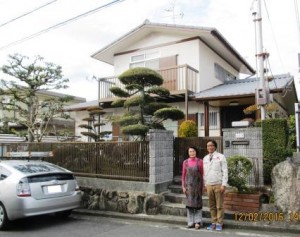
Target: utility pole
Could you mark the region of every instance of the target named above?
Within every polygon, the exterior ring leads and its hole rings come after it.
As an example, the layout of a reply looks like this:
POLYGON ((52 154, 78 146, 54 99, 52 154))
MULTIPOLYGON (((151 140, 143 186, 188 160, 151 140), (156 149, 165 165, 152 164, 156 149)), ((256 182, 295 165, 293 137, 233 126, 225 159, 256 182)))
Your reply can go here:
POLYGON ((257 11, 253 12, 255 25, 256 25, 257 37, 256 36, 257 47, 257 51, 256 55, 257 59, 257 68, 256 73, 258 78, 260 78, 259 88, 257 89, 256 90, 256 103, 259 107, 260 105, 261 115, 261 120, 264 120, 266 117, 266 109, 265 107, 269 100, 269 90, 267 86, 266 87, 266 83, 264 75, 264 61, 268 54, 264 52, 263 51, 262 29, 262 25, 261 6, 261 0, 257 0, 257 11))
MULTIPOLYGON (((299 154, 300 150, 300 105, 299 103, 295 103, 295 118, 296 136, 296 145, 297 151, 299 154)), ((300 55, 299 51, 300 41, 300 24, 299 13, 298 2, 295 0, 294 0, 294 4, 296 19, 297 26, 298 40, 298 70, 297 74, 298 82, 299 84, 300 70, 300 55)))

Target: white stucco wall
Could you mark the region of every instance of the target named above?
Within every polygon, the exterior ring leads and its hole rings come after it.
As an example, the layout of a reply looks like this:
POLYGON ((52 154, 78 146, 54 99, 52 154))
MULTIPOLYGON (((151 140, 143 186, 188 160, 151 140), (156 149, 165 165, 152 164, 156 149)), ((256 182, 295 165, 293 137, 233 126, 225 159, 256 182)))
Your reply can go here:
POLYGON ((172 35, 166 35, 155 33, 151 37, 147 37, 138 42, 130 47, 124 50, 125 52, 132 50, 140 49, 140 50, 121 55, 115 56, 114 61, 114 66, 115 76, 120 74, 129 68, 130 60, 132 56, 144 53, 158 52, 159 57, 165 57, 169 56, 178 55, 178 65, 188 64, 188 65, 193 67, 198 70, 199 68, 199 58, 198 54, 199 50, 199 40, 195 39, 196 40, 189 41, 173 44, 162 45, 162 44, 174 42, 185 38, 172 35), (144 49, 152 45, 157 45, 159 46, 149 49, 144 49))
POLYGON ((217 85, 222 84, 222 81, 221 81, 215 77, 215 73, 214 64, 216 63, 220 65, 223 68, 232 74, 238 77, 238 72, 232 67, 224 60, 202 42, 199 42, 200 46, 199 55, 198 53, 199 61, 199 66, 200 86, 199 91, 202 91, 210 88, 217 85))
POLYGON ((238 76, 238 72, 200 40, 198 39, 190 40, 178 43, 174 43, 186 38, 186 37, 174 35, 167 35, 160 33, 152 33, 124 50, 123 52, 129 52, 121 55, 115 56, 114 61, 114 69, 115 75, 119 75, 128 69, 130 64, 130 60, 132 56, 144 53, 150 53, 157 52, 160 58, 177 55, 177 65, 183 65, 187 64, 199 71, 197 87, 197 91, 201 91, 223 83, 215 77, 215 72, 214 63, 218 64, 232 74, 238 76), (138 50, 133 52, 132 50, 138 50))

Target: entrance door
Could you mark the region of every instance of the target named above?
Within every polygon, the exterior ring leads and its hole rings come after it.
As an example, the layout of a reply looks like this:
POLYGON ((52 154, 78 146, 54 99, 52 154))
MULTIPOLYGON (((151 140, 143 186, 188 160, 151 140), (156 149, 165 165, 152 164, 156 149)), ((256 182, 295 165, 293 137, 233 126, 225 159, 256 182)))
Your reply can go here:
POLYGON ((221 110, 221 127, 224 128, 229 128, 233 127, 231 125, 233 121, 240 121, 246 118, 251 118, 255 120, 255 113, 248 115, 244 114, 243 110, 250 105, 241 105, 239 106, 234 106, 222 107, 221 110))

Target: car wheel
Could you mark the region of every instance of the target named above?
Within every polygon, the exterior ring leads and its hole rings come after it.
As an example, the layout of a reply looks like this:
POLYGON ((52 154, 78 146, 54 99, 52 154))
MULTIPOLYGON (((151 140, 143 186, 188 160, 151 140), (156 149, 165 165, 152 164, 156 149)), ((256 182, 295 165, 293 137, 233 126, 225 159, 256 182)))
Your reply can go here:
POLYGON ((67 211, 56 212, 55 215, 60 218, 66 218, 70 216, 72 212, 72 210, 65 210, 67 211))
POLYGON ((7 229, 7 228, 9 224, 9 222, 6 212, 4 205, 1 202, 0 204, 0 230, 4 230, 7 229))

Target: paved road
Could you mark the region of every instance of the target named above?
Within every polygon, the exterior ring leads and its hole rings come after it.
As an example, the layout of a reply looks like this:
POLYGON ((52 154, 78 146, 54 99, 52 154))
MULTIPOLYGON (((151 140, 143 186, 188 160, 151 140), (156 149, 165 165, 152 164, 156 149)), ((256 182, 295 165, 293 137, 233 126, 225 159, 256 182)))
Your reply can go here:
POLYGON ((213 232, 202 229, 203 230, 191 230, 179 225, 161 224, 150 222, 136 221, 132 220, 116 219, 104 217, 77 215, 72 214, 71 217, 65 220, 60 220, 51 215, 32 218, 16 221, 10 231, 0 232, 0 237, 48 237, 52 236, 59 237, 108 237, 181 237, 211 237, 215 236, 236 237, 250 237, 254 236, 263 237, 277 237, 281 236, 292 237, 299 237, 299 232, 298 234, 250 231, 230 229, 225 229, 222 233, 213 231, 213 232))

